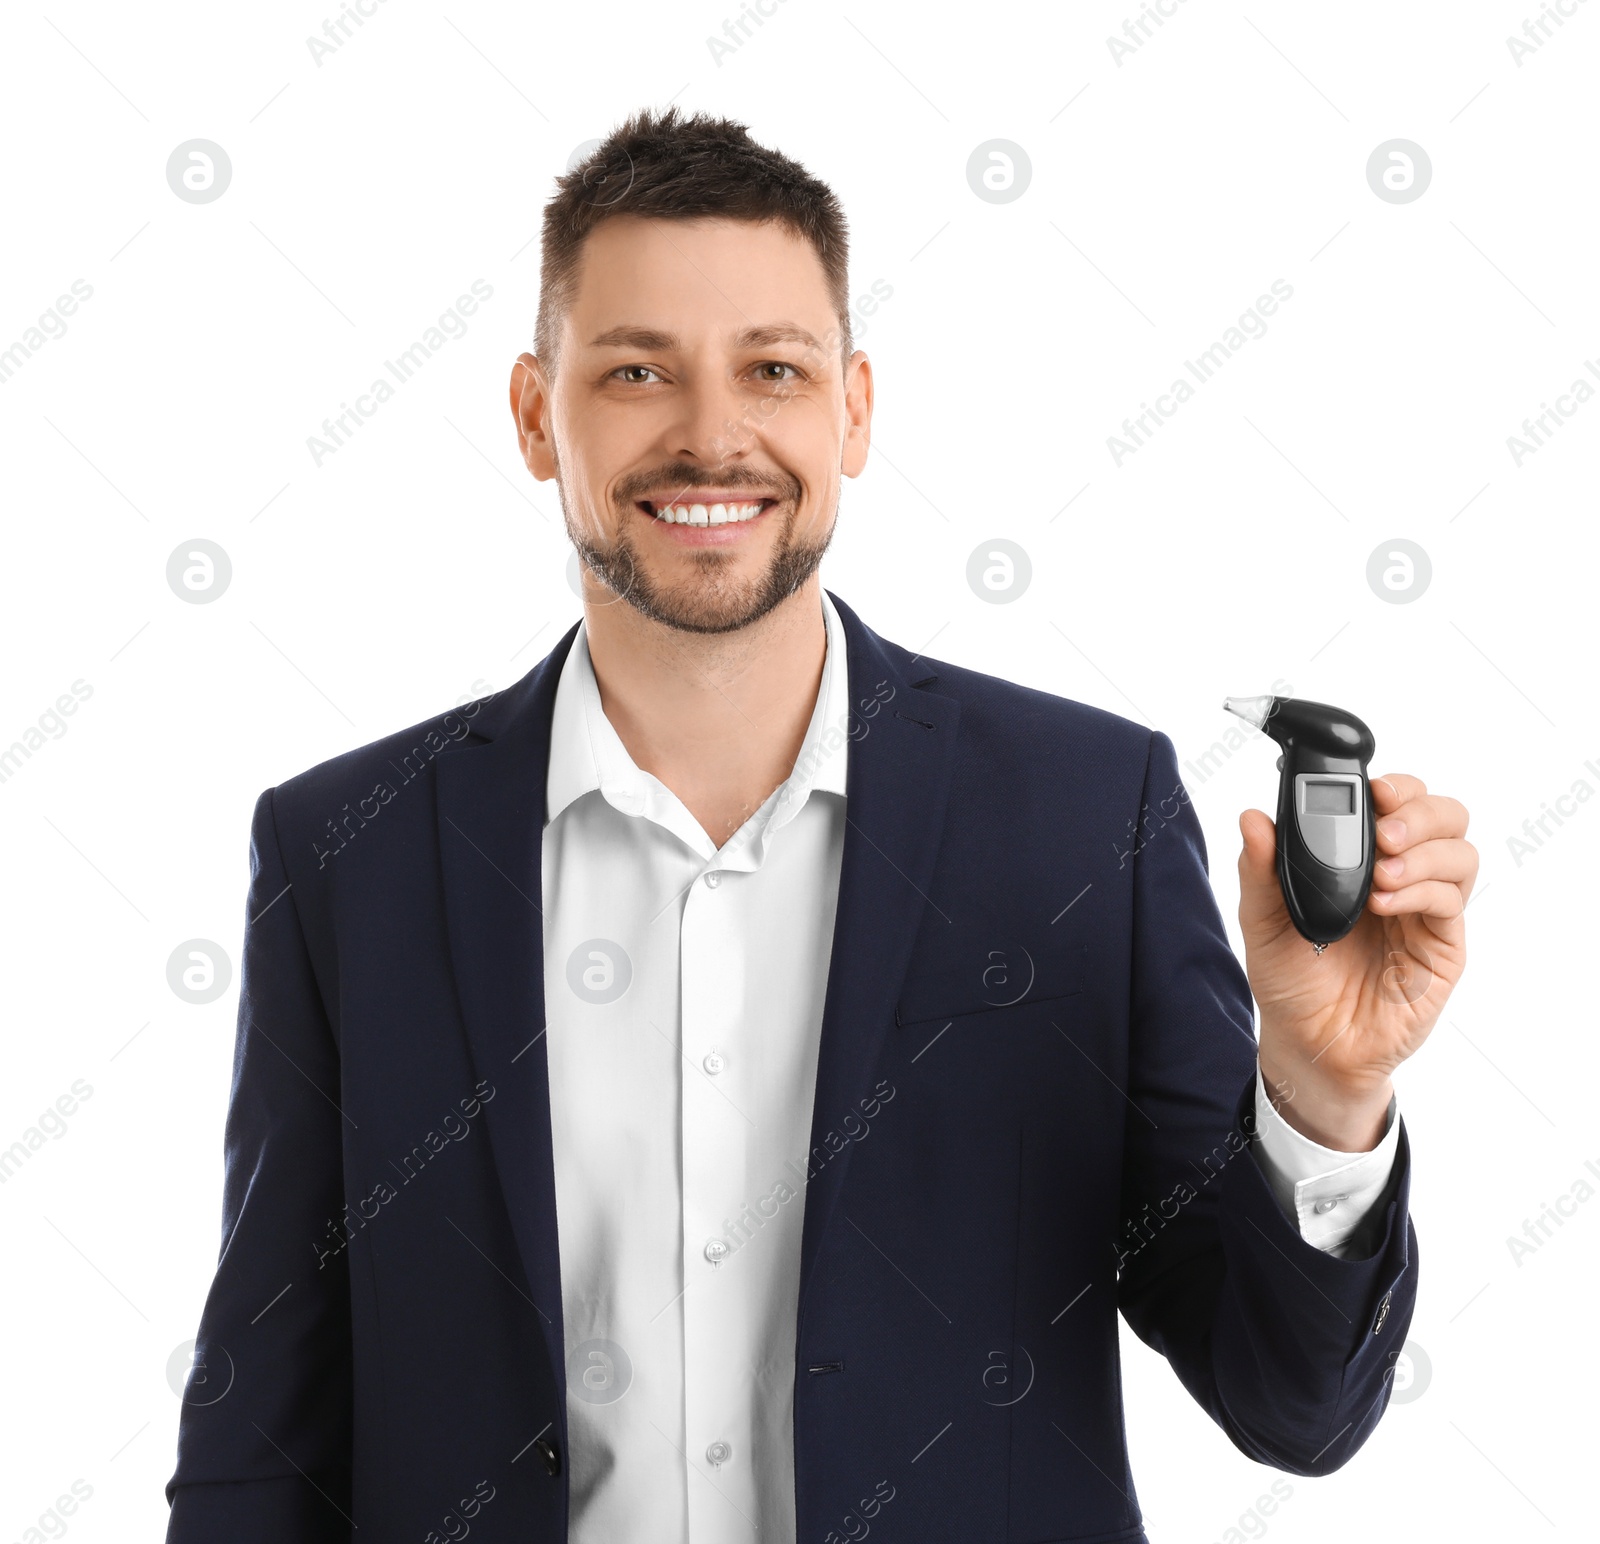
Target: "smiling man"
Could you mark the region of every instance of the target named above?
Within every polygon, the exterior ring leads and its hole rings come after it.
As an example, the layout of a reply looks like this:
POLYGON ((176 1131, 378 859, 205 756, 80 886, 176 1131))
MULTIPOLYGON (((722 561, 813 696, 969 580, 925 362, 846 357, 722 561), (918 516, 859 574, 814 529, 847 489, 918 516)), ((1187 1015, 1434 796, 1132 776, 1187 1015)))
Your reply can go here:
POLYGON ((1464 965, 1463 909, 1477 870, 1462 806, 1404 773, 1373 781, 1382 862, 1357 927, 1319 954, 1293 930, 1275 879, 1271 819, 1241 815, 1241 970, 1211 895, 1204 844, 1167 735, 1094 708, 917 654, 878 635, 818 579, 842 491, 869 459, 873 374, 849 336, 846 223, 830 190, 733 122, 643 112, 562 177, 546 210, 537 340, 513 365, 509 403, 531 475, 554 481, 584 571, 583 616, 522 681, 268 788, 256 806, 219 1265, 203 1312, 169 1494, 173 1543, 460 1539, 709 1544, 842 1539, 1143 1541, 1122 1426, 1117 1317, 1158 1351, 1238 1450, 1288 1473, 1319 1476, 1347 1463, 1380 1420, 1417 1291, 1407 1145, 1389 1074, 1424 1041, 1464 965))

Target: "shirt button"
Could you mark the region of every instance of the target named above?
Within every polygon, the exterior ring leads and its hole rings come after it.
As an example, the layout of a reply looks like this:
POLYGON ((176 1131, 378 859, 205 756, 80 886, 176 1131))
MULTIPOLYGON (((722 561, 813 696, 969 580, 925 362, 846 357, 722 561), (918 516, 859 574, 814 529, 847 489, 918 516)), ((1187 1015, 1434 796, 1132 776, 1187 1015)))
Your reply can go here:
POLYGON ((1389 1313, 1392 1296, 1392 1292, 1386 1292, 1380 1304, 1372 1331, 1373 1335, 1380 1332, 1384 1325, 1389 1313))
POLYGON ((1313 1209, 1316 1214, 1324 1214, 1336 1208, 1341 1198, 1331 1198, 1315 1202, 1313 1209))
POLYGON ((711 871, 705 874, 705 883, 710 888, 716 888, 720 883, 720 871, 711 871))
POLYGON ((729 1460, 733 1454, 730 1444, 719 1440, 710 1444, 706 1451, 706 1456, 709 1463, 715 1467, 719 1466, 729 1460))
POLYGON ((724 1239, 717 1237, 708 1240, 704 1247, 704 1257, 714 1265, 720 1264, 728 1255, 731 1248, 724 1239))
POLYGON ((706 1072, 715 1076, 725 1069, 727 1064, 725 1059, 719 1052, 711 1051, 703 1059, 703 1065, 706 1072))

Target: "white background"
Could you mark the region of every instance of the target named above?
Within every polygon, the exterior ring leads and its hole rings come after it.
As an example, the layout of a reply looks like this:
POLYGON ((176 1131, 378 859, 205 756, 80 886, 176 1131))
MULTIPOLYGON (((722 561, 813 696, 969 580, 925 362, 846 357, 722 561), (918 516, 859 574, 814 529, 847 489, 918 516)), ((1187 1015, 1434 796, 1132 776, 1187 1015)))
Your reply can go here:
MULTIPOLYGON (((1529 13, 1519 4, 1186 4, 1118 65, 1109 47, 1132 2, 972 9, 782 0, 763 28, 719 64, 708 46, 733 4, 528 7, 388 1, 320 67, 305 43, 330 12, 307 4, 26 7, 5 17, 3 348, 80 279, 94 294, 0 386, 6 544, 0 747, 22 737, 77 680, 93 695, 0 785, 6 997, 0 1148, 83 1078, 93 1092, 0 1188, 4 1270, 0 1538, 19 1538, 76 1478, 94 1490, 67 1525, 81 1539, 160 1539, 179 1408, 167 1362, 193 1336, 219 1243, 221 1144, 238 986, 198 1007, 168 989, 167 958, 186 939, 215 939, 237 964, 254 797, 304 767, 524 675, 578 614, 554 486, 530 481, 516 456, 505 387, 536 314, 539 210, 572 151, 644 104, 725 111, 835 187, 853 223, 852 294, 893 290, 861 329, 879 390, 871 464, 847 489, 823 581, 888 638, 1161 727, 1192 762, 1227 729, 1221 697, 1273 689, 1348 705, 1375 729, 1379 770, 1408 770, 1468 803, 1483 870, 1470 913, 1471 965, 1430 1042, 1396 1080, 1413 1143, 1422 1286, 1412 1333, 1432 1366, 1348 1468, 1251 1517, 1274 1475, 1237 1454, 1152 1352, 1125 1334, 1130 1443, 1151 1540, 1219 1544, 1231 1528, 1284 1541, 1592 1537, 1599 1196, 1518 1265, 1505 1241, 1598 1163, 1591 959, 1600 804, 1584 802, 1518 861, 1507 841, 1578 781, 1600 788, 1592 677, 1596 403, 1518 465, 1506 440, 1597 360, 1594 96, 1600 5, 1584 5, 1520 66, 1506 44, 1529 13), (316 465, 305 441, 478 279, 494 296, 345 447, 316 465), (1279 279, 1294 295, 1145 446, 1116 465, 1106 440, 1279 279), (228 552, 233 581, 214 604, 184 604, 165 581, 169 554, 198 537, 228 552), (233 180, 214 203, 185 203, 167 185, 168 155, 193 137, 225 147, 233 180), (1422 198, 1390 204, 1368 187, 1368 155, 1397 136, 1423 146, 1434 170, 1422 198), (986 604, 966 583, 968 556, 996 537, 1027 551, 1033 581, 1012 604, 986 604), (998 137, 1026 150, 1032 182, 1009 204, 975 197, 965 171, 974 147, 998 137), (1420 544, 1433 565, 1427 592, 1397 605, 1368 586, 1368 555, 1396 537, 1420 544)), ((1256 739, 1189 787, 1206 829, 1219 903, 1234 918, 1239 810, 1273 803, 1272 747, 1256 739)))

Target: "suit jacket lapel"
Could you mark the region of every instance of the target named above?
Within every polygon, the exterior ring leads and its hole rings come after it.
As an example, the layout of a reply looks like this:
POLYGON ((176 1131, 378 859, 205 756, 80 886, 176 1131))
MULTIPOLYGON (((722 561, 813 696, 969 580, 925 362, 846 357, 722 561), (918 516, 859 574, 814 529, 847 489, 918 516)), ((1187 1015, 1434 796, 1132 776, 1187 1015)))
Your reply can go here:
MULTIPOLYGON (((578 627, 575 623, 542 662, 516 684, 488 700, 471 721, 479 742, 462 744, 436 758, 438 826, 450 954, 475 1071, 495 1088, 483 1109, 492 1150, 524 1271, 559 1386, 563 1385, 565 1361, 545 1031, 541 862, 550 733, 556 686, 578 627)), ((511 1276, 513 1262, 495 1262, 511 1276)))
POLYGON ((845 628, 853 721, 848 756, 846 825, 835 926, 821 1030, 802 1241, 800 1319, 822 1239, 836 1211, 855 1146, 848 1141, 835 1155, 826 1140, 873 1090, 875 1070, 923 913, 934 905, 929 895, 954 765, 959 703, 913 685, 920 672, 903 670, 883 641, 829 590, 845 628), (864 716, 874 702, 881 704, 871 718, 864 716))

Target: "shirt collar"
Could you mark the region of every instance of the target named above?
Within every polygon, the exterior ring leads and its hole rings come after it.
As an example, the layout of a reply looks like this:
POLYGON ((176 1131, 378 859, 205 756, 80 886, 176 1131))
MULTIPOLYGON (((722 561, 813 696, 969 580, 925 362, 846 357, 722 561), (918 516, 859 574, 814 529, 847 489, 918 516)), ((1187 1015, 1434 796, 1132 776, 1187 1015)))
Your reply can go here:
MULTIPOLYGON (((648 817, 671 829, 708 856, 717 851, 704 831, 666 786, 634 763, 604 712, 588 646, 586 624, 580 623, 559 677, 553 709, 547 787, 547 824, 581 796, 596 790, 623 815, 648 817)), ((845 795, 850 719, 847 650, 842 620, 825 589, 820 593, 827 641, 823 674, 807 731, 791 774, 751 819, 757 823, 762 853, 767 839, 797 814, 812 791, 845 795)), ((721 851, 731 859, 731 840, 721 851)))

